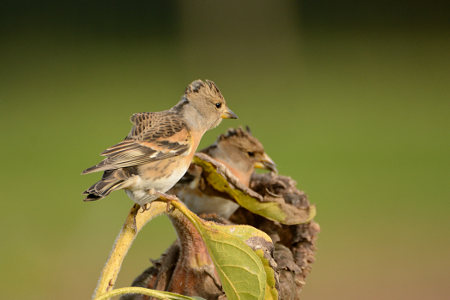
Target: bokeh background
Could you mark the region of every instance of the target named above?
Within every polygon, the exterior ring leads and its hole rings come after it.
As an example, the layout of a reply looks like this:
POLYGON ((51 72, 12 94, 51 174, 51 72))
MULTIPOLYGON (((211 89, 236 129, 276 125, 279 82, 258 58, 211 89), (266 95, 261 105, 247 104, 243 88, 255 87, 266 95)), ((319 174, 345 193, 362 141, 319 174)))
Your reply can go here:
MULTIPOLYGON (((97 203, 82 203, 81 192, 99 178, 99 174, 80 176, 81 170, 99 161, 99 152, 122 139, 130 128, 129 117, 133 112, 165 110, 178 101, 188 83, 198 78, 215 80, 240 120, 227 120, 204 137, 202 147, 212 143, 217 135, 232 126, 249 125, 278 165, 281 173, 292 176, 318 207, 318 220, 322 228, 316 262, 304 290, 303 299, 445 299, 450 295, 449 275, 450 263, 449 173, 450 167, 450 18, 448 1, 360 1, 354 0, 252 1, 174 1, 4 1, 0 1, 0 118, 1 138, 0 283, 2 299, 89 299, 114 240, 132 203, 121 191, 97 203)), ((127 257, 117 286, 126 286, 176 238, 166 217, 160 217, 148 225, 138 238, 127 257)))

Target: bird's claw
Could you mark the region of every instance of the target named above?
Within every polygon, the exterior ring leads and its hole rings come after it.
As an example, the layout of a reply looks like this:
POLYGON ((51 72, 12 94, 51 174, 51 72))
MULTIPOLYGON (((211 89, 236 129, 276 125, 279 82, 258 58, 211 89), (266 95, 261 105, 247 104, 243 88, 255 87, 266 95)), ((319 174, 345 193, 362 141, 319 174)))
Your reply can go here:
POLYGON ((166 205, 166 213, 170 214, 171 213, 175 210, 175 206, 172 205, 171 202, 167 202, 166 205))
POLYGON ((149 210, 151 205, 150 203, 146 203, 143 205, 141 205, 141 213, 143 213, 148 210, 149 210))

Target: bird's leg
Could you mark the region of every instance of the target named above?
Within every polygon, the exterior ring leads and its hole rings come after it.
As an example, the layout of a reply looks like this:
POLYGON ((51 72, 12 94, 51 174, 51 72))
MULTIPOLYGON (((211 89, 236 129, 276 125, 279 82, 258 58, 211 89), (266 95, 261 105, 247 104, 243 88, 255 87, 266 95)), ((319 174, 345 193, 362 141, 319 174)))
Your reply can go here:
POLYGON ((153 196, 157 196, 157 194, 155 193, 157 193, 155 189, 153 188, 151 188, 147 190, 148 194, 152 195, 153 196))
MULTIPOLYGON (((150 203, 146 203, 142 205, 141 206, 141 210, 142 208, 141 213, 142 213, 150 209, 151 205, 151 201, 150 203)), ((155 189, 152 188, 147 191, 150 195, 157 195, 155 189)))

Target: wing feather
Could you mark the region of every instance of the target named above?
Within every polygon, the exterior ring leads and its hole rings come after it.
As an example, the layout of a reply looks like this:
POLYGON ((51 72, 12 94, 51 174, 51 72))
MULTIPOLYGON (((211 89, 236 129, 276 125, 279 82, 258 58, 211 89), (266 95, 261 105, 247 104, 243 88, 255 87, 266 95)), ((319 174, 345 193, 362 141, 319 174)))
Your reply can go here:
POLYGON ((139 165, 184 154, 188 151, 191 145, 191 136, 187 126, 176 113, 166 111, 155 113, 142 113, 134 114, 130 119, 134 125, 125 140, 103 151, 101 155, 107 157, 102 161, 96 165, 83 171, 83 173, 89 173, 99 171, 115 169, 139 165))

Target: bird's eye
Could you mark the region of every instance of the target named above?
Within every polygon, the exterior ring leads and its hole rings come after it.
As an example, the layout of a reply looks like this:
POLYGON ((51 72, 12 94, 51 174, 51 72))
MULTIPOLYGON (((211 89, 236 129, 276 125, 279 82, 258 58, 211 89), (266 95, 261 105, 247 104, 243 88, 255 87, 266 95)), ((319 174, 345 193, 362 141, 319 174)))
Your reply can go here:
POLYGON ((221 108, 222 104, 222 103, 219 102, 215 104, 216 108, 221 108))
POLYGON ((255 153, 253 152, 248 152, 248 154, 250 157, 254 157, 255 155, 255 153))

